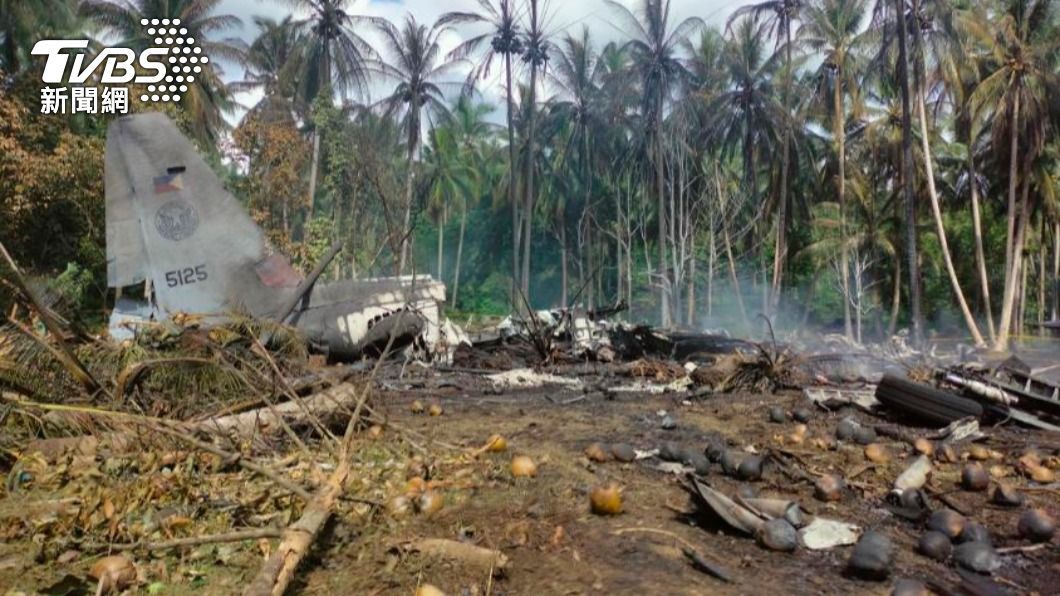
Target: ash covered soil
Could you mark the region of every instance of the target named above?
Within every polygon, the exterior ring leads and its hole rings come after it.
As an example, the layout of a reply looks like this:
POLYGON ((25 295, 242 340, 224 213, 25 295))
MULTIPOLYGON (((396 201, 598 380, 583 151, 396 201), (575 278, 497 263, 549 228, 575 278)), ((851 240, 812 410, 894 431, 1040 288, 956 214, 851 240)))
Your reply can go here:
MULTIPOLYGON (((1057 541, 1027 549, 1032 543, 1017 534, 1018 517, 1032 506, 1060 515, 1057 484, 1038 485, 1018 474, 1015 462, 1030 448, 1055 459, 1060 440, 1047 433, 1006 426, 985 429, 981 445, 991 452, 984 465, 1022 491, 1028 503, 1019 508, 993 506, 987 492, 969 492, 960 488, 960 470, 970 456, 967 442, 955 445, 958 462, 936 461, 926 489, 930 509, 953 508, 987 528, 1003 564, 992 576, 960 571, 951 560, 941 564, 915 552, 926 523, 893 514, 886 498, 895 479, 916 455, 908 440, 930 436, 937 430, 874 416, 849 406, 832 412, 812 405, 800 391, 748 392, 695 396, 690 391, 612 391, 636 381, 662 386, 673 379, 660 368, 654 378, 634 379, 620 365, 584 364, 542 368, 580 384, 499 389, 483 370, 392 364, 384 367, 372 400, 376 430, 360 429, 352 475, 335 517, 300 568, 290 592, 305 594, 410 594, 428 583, 450 594, 770 594, 888 594, 899 578, 915 578, 939 593, 1055 593, 1060 570, 1057 541), (814 551, 801 547, 790 553, 770 551, 728 526, 689 495, 685 472, 649 453, 668 441, 698 453, 720 438, 737 454, 767 456, 761 480, 746 482, 725 475, 717 462, 698 475, 728 496, 745 491, 796 501, 812 515, 848 522, 886 534, 895 546, 889 577, 881 581, 862 580, 847 571, 852 545, 814 551), (499 550, 508 560, 501 570, 467 558, 419 553, 417 541, 438 538, 499 550), (852 441, 834 441, 838 422, 848 416, 876 429, 889 462, 867 461, 864 446, 852 441), (622 489, 622 513, 600 516, 590 511, 590 489, 613 483, 622 489), (591 461, 584 452, 592 444, 627 443, 646 456, 633 462, 591 461), (849 487, 840 500, 826 503, 815 498, 813 481, 824 473, 842 476, 849 487), (683 552, 689 548, 725 571, 732 581, 725 582, 695 568, 683 552), (528 455, 538 467, 535 477, 514 479, 509 466, 514 455, 528 455), (789 412, 802 408, 811 411, 802 440, 789 412), (495 452, 484 449, 488 436, 503 435, 507 449, 495 452), (416 512, 424 490, 441 501, 416 512), (771 407, 789 413, 784 423, 770 422, 771 407)), ((270 548, 267 540, 134 554, 143 579, 129 593, 238 593, 256 572, 270 548)), ((81 576, 99 553, 42 561, 31 537, 0 546, 0 585, 27 592, 59 586, 66 575, 81 576)))
MULTIPOLYGON (((418 434, 424 447, 436 442, 473 450, 494 433, 507 438, 506 452, 485 453, 471 463, 433 462, 430 447, 423 459, 444 487, 447 478, 458 478, 453 488, 442 488, 446 505, 433 515, 386 522, 369 530, 350 528, 349 543, 333 546, 318 568, 304 575, 304 593, 410 593, 421 583, 431 583, 449 594, 716 593, 766 594, 779 588, 791 593, 890 593, 897 578, 916 578, 941 590, 978 585, 1020 593, 1053 593, 1060 574, 1060 556, 1055 546, 1002 555, 1003 565, 992 581, 931 560, 914 552, 925 523, 905 520, 884 507, 892 483, 915 455, 907 442, 880 437, 878 442, 893 456, 887 464, 870 464, 861 445, 844 441, 827 450, 810 446, 814 438, 833 437, 838 421, 851 415, 869 426, 882 421, 851 408, 837 411, 813 410, 804 441, 797 446, 781 439, 794 431, 797 422, 771 423, 768 411, 776 405, 788 411, 811 406, 799 391, 772 394, 731 394, 687 401, 684 394, 610 393, 598 389, 630 382, 603 365, 578 368, 584 389, 548 387, 497 391, 479 374, 423 370, 409 374, 380 397, 381 410, 393 422, 418 434), (852 547, 785 553, 768 551, 697 507, 678 474, 661 469, 657 455, 630 463, 590 461, 584 452, 592 443, 626 443, 647 452, 669 441, 700 452, 717 436, 738 452, 774 453, 785 466, 767 464, 761 481, 746 483, 726 476, 717 463, 703 476, 716 488, 730 495, 749 485, 762 496, 796 500, 811 513, 884 532, 894 543, 896 560, 886 581, 862 581, 845 571, 852 547), (440 558, 395 554, 392 545, 425 537, 461 539, 502 551, 511 561, 491 582, 487 571, 440 558), (794 477, 793 467, 810 475, 837 474, 848 480, 850 490, 835 504, 816 501, 811 480, 794 477), (591 514, 589 492, 593 487, 614 483, 622 488, 623 513, 607 516, 591 514), (683 551, 688 545, 729 572, 733 581, 727 583, 693 569, 683 551), (512 478, 508 465, 513 455, 528 455, 538 464, 536 478, 512 478), (416 401, 443 407, 440 417, 412 413, 416 401), (677 423, 673 429, 662 428, 665 415, 677 423)), ((1017 535, 1017 519, 1025 508, 1007 509, 990 505, 987 493, 959 490, 960 463, 937 463, 929 487, 947 502, 931 499, 931 508, 956 507, 989 529, 996 548, 1030 544, 1017 535)), ((1056 449, 1057 440, 1037 432, 1008 428, 990 430, 984 445, 1002 454, 1002 467, 1030 446, 1056 449)), ((1060 499, 1055 487, 1026 492, 1028 503, 1058 514, 1060 499)), ((906 433, 929 435, 934 429, 901 426, 906 433)), ((1012 474, 1004 480, 1026 488, 1028 483, 1012 474)))

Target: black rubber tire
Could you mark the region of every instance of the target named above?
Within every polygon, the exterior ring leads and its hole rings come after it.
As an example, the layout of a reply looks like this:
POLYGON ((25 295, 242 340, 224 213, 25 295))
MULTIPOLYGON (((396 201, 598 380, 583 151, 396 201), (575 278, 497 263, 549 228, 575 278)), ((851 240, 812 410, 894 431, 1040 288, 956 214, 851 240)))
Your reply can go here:
POLYGON ((887 407, 922 420, 944 425, 969 416, 980 418, 983 414, 983 407, 975 401, 892 375, 884 375, 877 387, 875 395, 877 400, 887 407))

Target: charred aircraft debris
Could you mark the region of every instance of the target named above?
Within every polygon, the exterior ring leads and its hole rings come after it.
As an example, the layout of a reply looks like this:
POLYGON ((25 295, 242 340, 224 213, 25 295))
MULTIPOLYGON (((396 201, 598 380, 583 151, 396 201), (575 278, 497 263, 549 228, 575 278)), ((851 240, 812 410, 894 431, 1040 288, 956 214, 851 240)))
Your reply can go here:
POLYGON ((117 289, 146 284, 145 301, 119 300, 111 319, 112 335, 126 338, 144 320, 164 321, 180 312, 203 316, 209 324, 235 311, 292 325, 303 333, 311 345, 335 361, 348 361, 380 351, 392 338, 397 349, 414 344, 428 353, 445 352, 441 308, 445 298, 445 285, 425 275, 348 280, 318 284, 318 278, 340 249, 336 244, 307 278, 294 270, 284 256, 268 247, 260 229, 169 118, 156 112, 119 118, 108 129, 105 164, 107 263, 108 286, 117 289))

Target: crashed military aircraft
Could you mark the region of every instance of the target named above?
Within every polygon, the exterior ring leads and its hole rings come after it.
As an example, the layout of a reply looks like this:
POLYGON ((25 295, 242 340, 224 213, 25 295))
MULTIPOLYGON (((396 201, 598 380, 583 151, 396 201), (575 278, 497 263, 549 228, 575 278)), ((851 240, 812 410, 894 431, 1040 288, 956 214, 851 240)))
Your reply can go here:
POLYGON ((108 287, 119 289, 147 283, 146 301, 119 299, 111 318, 111 332, 115 337, 130 336, 138 322, 166 320, 178 312, 203 315, 207 323, 235 312, 286 322, 298 328, 315 348, 334 361, 348 361, 382 349, 393 335, 397 348, 415 343, 430 353, 445 339, 440 331, 440 307, 445 298, 445 285, 424 275, 316 283, 318 277, 340 248, 337 244, 307 278, 293 269, 286 258, 268 247, 263 234, 235 197, 228 192, 191 143, 168 117, 157 112, 121 117, 108 127, 105 162, 107 260, 108 287))

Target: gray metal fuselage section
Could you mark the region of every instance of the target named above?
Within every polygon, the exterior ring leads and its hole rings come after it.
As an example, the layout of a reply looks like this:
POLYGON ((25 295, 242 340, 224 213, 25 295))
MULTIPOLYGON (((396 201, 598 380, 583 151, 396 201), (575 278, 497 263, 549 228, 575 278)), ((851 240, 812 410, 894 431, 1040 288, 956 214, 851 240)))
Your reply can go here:
MULTIPOLYGON (((149 113, 118 118, 108 128, 105 165, 108 286, 116 289, 151 281, 153 304, 145 311, 162 320, 177 312, 205 315, 208 323, 237 311, 261 318, 280 319, 285 305, 292 303, 304 279, 282 255, 268 248, 264 235, 239 201, 227 191, 190 141, 163 114, 149 113)), ((445 298, 445 286, 427 276, 316 283, 285 320, 303 332, 311 344, 334 360, 350 360, 385 345, 392 333, 398 349, 419 338, 429 351, 438 339, 439 305, 445 298)), ((114 321, 120 321, 128 329, 137 309, 126 307, 112 316, 112 331, 121 333, 114 321)))

